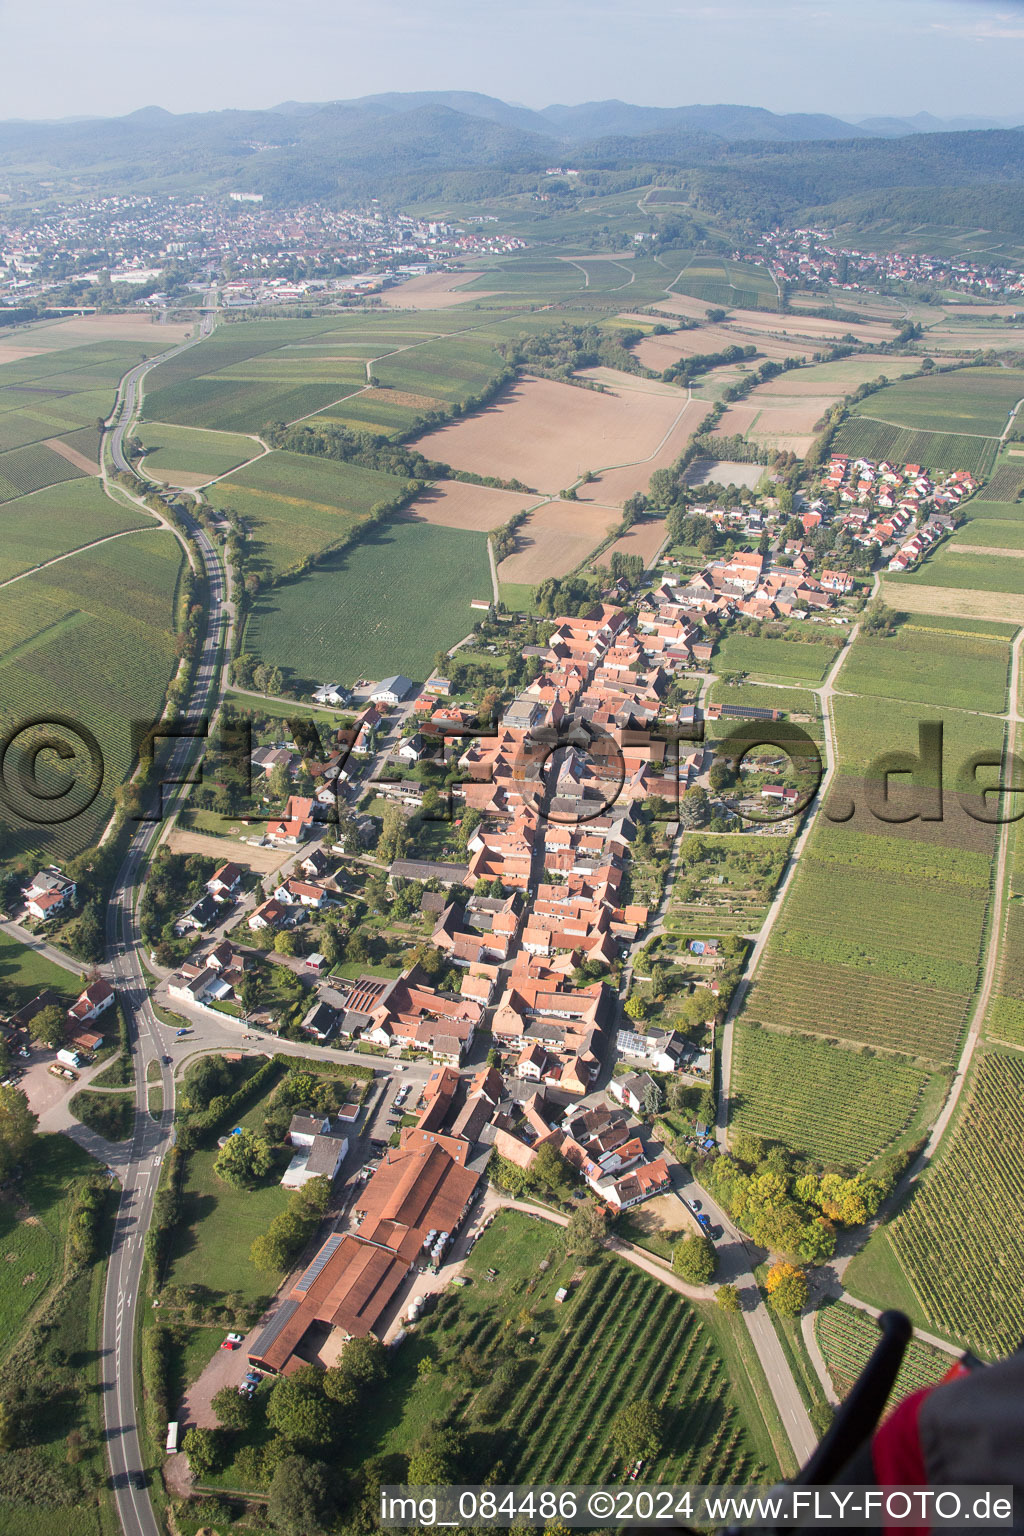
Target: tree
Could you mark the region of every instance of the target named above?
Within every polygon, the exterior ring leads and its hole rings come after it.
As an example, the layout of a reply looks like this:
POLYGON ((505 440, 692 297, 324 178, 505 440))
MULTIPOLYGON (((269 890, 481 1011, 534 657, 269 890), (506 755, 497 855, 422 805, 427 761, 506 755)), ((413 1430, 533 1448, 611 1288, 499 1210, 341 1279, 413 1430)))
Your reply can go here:
POLYGON ((211 1399, 211 1405, 222 1427, 229 1430, 240 1431, 247 1429, 251 1424, 253 1416, 253 1408, 249 1400, 236 1389, 230 1386, 224 1386, 211 1399))
MULTIPOLYGON (((189 1109, 202 1111, 207 1108, 213 1099, 228 1092, 232 1082, 231 1070, 223 1056, 211 1055, 198 1058, 186 1071, 183 1086, 183 1097, 189 1109)), ((251 973, 246 972, 246 981, 251 973)))
POLYGON ((492 1046, 488 1051, 486 1060, 488 1066, 499 1070, 501 1066, 501 1057, 499 1052, 492 1046))
POLYGON ((217 1469, 220 1459, 220 1442, 216 1431, 206 1428, 192 1427, 185 1434, 182 1441, 182 1448, 188 1459, 190 1469, 194 1478, 201 1481, 217 1469))
POLYGON ((645 1113, 654 1116, 663 1108, 665 1095, 661 1085, 656 1079, 651 1079, 644 1091, 642 1098, 642 1107, 645 1113))
POLYGON ((6 1403, 0 1400, 0 1452, 11 1450, 14 1443, 15 1429, 15 1420, 6 1403))
POLYGON ((636 993, 631 993, 624 1005, 624 1012, 635 1021, 643 1021, 646 1016, 646 1006, 642 997, 636 993))
POLYGON ((410 1456, 407 1476, 408 1484, 416 1486, 436 1486, 450 1484, 457 1481, 458 1462, 464 1448, 462 1438, 453 1430, 448 1428, 419 1443, 410 1456))
POLYGON ((278 1462, 271 1480, 267 1510, 273 1526, 285 1536, 317 1536, 331 1520, 332 1510, 331 1490, 326 1467, 320 1462, 312 1462, 301 1456, 287 1455, 278 1462))
POLYGON ((735 1285, 730 1283, 719 1285, 716 1290, 716 1302, 720 1309, 729 1313, 739 1313, 741 1309, 741 1302, 738 1290, 735 1285))
POLYGON ((269 777, 268 786, 268 794, 273 803, 280 803, 286 798, 290 791, 290 781, 286 765, 278 762, 273 768, 269 777))
POLYGON ((286 930, 280 930, 274 936, 274 951, 278 954, 289 957, 295 955, 297 946, 296 936, 293 932, 286 930))
POLYGON ((597 1256, 606 1234, 607 1222, 604 1209, 593 1201, 587 1200, 574 1209, 564 1230, 565 1251, 574 1256, 583 1264, 591 1264, 597 1256))
POLYGON ((37 1123, 37 1117, 29 1108, 26 1093, 12 1085, 0 1086, 0 1182, 6 1179, 27 1153, 32 1143, 37 1123))
POLYGON ((384 808, 381 833, 377 843, 376 856, 381 863, 389 864, 401 858, 408 841, 405 818, 399 806, 389 802, 384 808))
POLYGON ((370 1336, 352 1339, 346 1344, 337 1366, 331 1368, 324 1374, 323 1385, 326 1395, 334 1401, 348 1407, 354 1407, 367 1388, 382 1379, 386 1373, 386 1353, 384 1346, 370 1336))
POLYGON ((247 968, 239 986, 239 999, 245 1014, 252 1012, 257 1008, 265 992, 265 982, 263 976, 254 968, 247 968))
POLYGON ((52 1004, 44 1007, 33 1016, 28 1027, 31 1038, 39 1043, 56 1050, 62 1045, 65 1037, 66 1021, 66 1011, 58 1005, 52 1004))
POLYGON ((531 1167, 529 1176, 531 1184, 543 1186, 550 1190, 557 1190, 565 1179, 566 1166, 552 1142, 548 1141, 541 1145, 531 1167))
POLYGON ((806 1306, 809 1291, 806 1277, 803 1271, 792 1263, 783 1261, 774 1265, 768 1272, 765 1283, 769 1306, 780 1316, 797 1316, 806 1306))
POLYGON ((227 1182, 241 1188, 247 1187, 268 1173, 274 1160, 268 1140, 245 1127, 239 1134, 230 1135, 219 1152, 213 1166, 218 1177, 227 1182))
POLYGON ((332 1433, 332 1416, 330 1407, 323 1394, 321 1374, 315 1366, 301 1368, 290 1376, 279 1378, 274 1385, 267 1409, 267 1421, 291 1444, 315 1449, 324 1448, 329 1444, 332 1433))
POLYGON ((691 1235, 675 1246, 673 1257, 673 1271, 692 1284, 707 1284, 713 1275, 717 1264, 717 1257, 713 1242, 705 1236, 691 1235))
POLYGON ((816 1265, 824 1264, 834 1255, 836 1244, 836 1232, 831 1223, 825 1218, 816 1218, 805 1227, 798 1245, 799 1258, 807 1264, 816 1265))
POLYGON ((662 1417, 657 1407, 646 1399, 638 1399, 626 1405, 618 1414, 613 1422, 611 1436, 613 1446, 622 1459, 628 1463, 640 1459, 647 1460, 657 1455, 661 1447, 663 1431, 662 1417))

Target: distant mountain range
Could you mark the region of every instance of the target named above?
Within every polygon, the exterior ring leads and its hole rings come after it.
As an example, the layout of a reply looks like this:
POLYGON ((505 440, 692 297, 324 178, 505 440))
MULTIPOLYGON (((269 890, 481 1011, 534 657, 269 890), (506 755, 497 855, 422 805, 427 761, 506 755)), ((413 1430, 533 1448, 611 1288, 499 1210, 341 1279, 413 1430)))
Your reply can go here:
POLYGON ((639 106, 617 100, 550 106, 537 110, 509 104, 497 98, 474 92, 431 92, 386 93, 329 104, 282 103, 273 111, 293 115, 309 115, 327 105, 351 107, 379 107, 391 112, 406 113, 422 107, 439 106, 523 132, 579 144, 606 138, 683 130, 733 141, 755 140, 774 141, 838 140, 859 137, 896 137, 919 133, 983 130, 1016 126, 1015 121, 977 118, 940 119, 923 112, 909 118, 869 118, 854 122, 823 114, 775 114, 765 109, 733 105, 689 106, 669 108, 639 106))
POLYGON ((974 118, 941 121, 928 115, 851 123, 825 114, 780 114, 741 105, 647 107, 616 101, 550 106, 537 111, 474 92, 390 93, 328 103, 285 102, 268 110, 176 114, 151 106, 121 118, 0 123, 0 190, 33 196, 42 181, 56 193, 252 190, 283 206, 315 198, 335 203, 375 196, 397 203, 414 199, 471 199, 527 190, 553 164, 590 172, 590 186, 643 173, 683 183, 694 206, 718 217, 762 224, 838 205, 862 227, 914 207, 915 222, 956 222, 961 189, 971 189, 971 219, 982 227, 1023 233, 1024 131, 974 118))

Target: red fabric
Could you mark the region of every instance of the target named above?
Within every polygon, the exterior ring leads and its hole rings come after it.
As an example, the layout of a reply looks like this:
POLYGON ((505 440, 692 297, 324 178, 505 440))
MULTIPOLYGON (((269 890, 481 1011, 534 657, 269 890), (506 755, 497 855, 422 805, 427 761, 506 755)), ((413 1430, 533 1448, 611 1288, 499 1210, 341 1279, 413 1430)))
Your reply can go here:
MULTIPOLYGON (((917 1391, 903 1400, 877 1430, 872 1442, 872 1460, 877 1481, 881 1487, 927 1486, 927 1478, 919 1431, 919 1415, 924 1402, 935 1387, 928 1387, 917 1391)), ((901 1536, 929 1536, 930 1526, 886 1525, 886 1532, 899 1532, 901 1536)))

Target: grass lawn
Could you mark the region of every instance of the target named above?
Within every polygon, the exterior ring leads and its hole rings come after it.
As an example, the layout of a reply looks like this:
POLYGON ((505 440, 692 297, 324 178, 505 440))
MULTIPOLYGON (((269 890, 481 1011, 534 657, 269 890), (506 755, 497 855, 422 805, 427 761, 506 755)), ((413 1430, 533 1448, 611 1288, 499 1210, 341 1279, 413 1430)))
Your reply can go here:
POLYGON ((120 1142, 130 1139, 134 1122, 134 1095, 129 1093, 97 1092, 84 1089, 74 1094, 69 1103, 70 1112, 90 1129, 112 1142, 120 1142))
POLYGON ((438 650, 447 649, 471 630, 476 615, 470 607, 471 600, 491 595, 485 535, 410 522, 398 522, 372 529, 356 546, 329 557, 310 575, 267 592, 257 602, 246 629, 245 646, 268 664, 282 666, 290 685, 304 690, 328 676, 349 686, 361 677, 381 677, 400 672, 417 680, 429 676, 438 650))
POLYGON ((44 989, 50 988, 72 1003, 81 989, 78 975, 50 961, 36 951, 21 944, 7 933, 0 930, 0 992, 11 1011, 16 1011, 44 989))
MULTIPOLYGON (((182 1218, 172 1243, 166 1281, 178 1285, 199 1285, 222 1293, 238 1292, 247 1304, 273 1294, 284 1275, 255 1269, 247 1256, 252 1242, 287 1205, 290 1194, 277 1183, 281 1170, 255 1189, 239 1189, 219 1179, 212 1169, 219 1149, 214 1145, 189 1154, 183 1197, 182 1218)), ((279 1076, 261 1097, 237 1121, 241 1126, 258 1130, 262 1126, 270 1096, 280 1080, 279 1076)))

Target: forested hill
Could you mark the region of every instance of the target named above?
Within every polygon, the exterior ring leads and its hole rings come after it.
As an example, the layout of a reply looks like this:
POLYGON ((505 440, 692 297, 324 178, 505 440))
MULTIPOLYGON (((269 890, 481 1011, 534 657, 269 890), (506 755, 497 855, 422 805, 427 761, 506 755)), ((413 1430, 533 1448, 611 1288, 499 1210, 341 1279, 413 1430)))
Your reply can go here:
POLYGON ((579 189, 598 190, 604 172, 640 172, 681 182, 697 205, 709 213, 763 225, 835 204, 853 222, 869 220, 880 209, 923 208, 922 217, 961 223, 960 208, 973 225, 1024 233, 1020 189, 1024 189, 1024 130, 1008 129, 909 134, 887 138, 860 132, 834 119, 776 115, 756 109, 731 107, 652 109, 611 102, 533 112, 467 93, 427 93, 426 97, 380 98, 324 105, 289 103, 275 110, 178 115, 151 108, 120 119, 59 123, 0 122, 0 190, 23 192, 40 179, 53 180, 55 193, 252 190, 281 205, 317 199, 340 204, 374 195, 397 202, 442 196, 469 197, 524 190, 554 162, 580 169, 579 189), (603 124, 665 122, 653 131, 586 138, 603 124), (822 126, 844 137, 806 138, 822 126))

